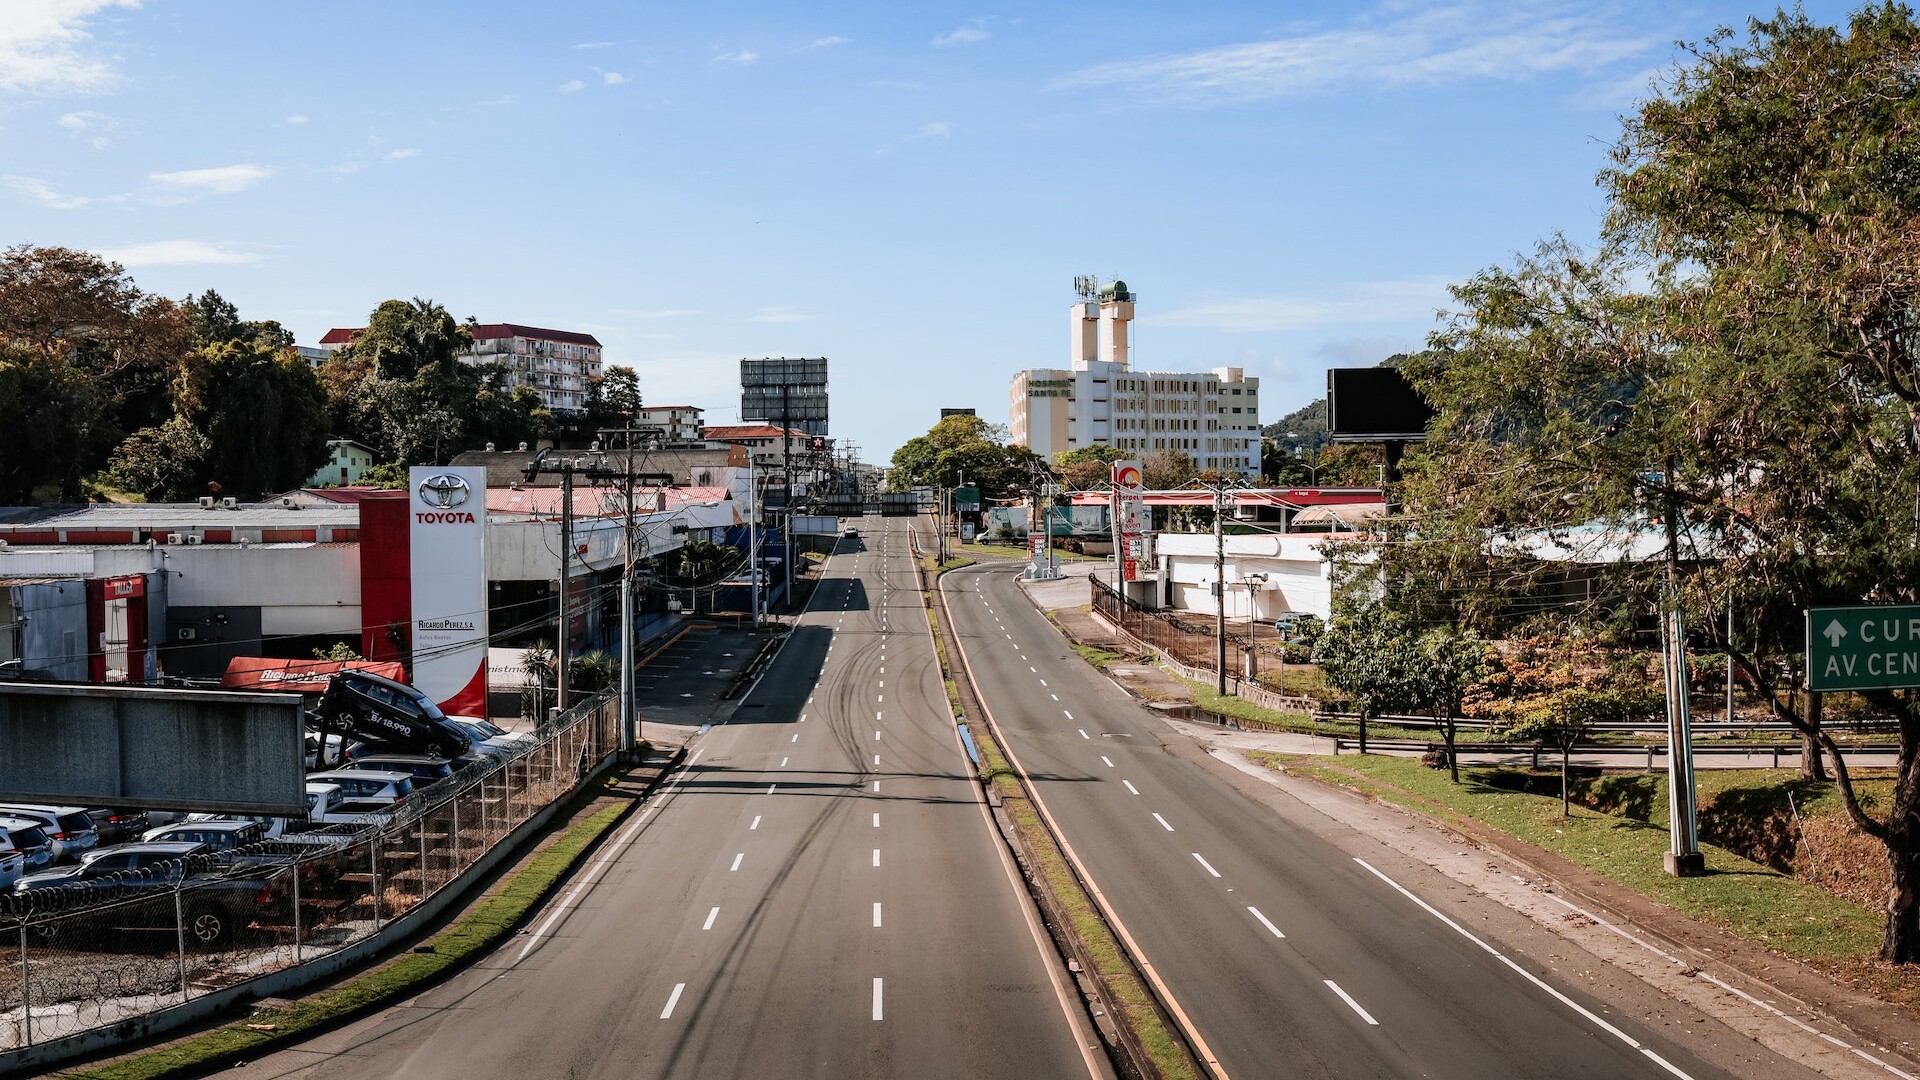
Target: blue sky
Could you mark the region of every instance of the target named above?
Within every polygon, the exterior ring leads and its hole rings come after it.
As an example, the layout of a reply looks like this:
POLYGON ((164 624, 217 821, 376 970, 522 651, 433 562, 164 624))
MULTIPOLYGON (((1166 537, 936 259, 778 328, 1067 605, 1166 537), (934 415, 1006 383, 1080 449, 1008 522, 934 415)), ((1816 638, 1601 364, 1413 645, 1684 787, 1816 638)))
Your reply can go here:
MULTIPOLYGON (((1139 295, 1135 366, 1176 372, 1239 364, 1265 379, 1263 422, 1321 395, 1326 367, 1372 362, 1422 341, 1447 286, 1557 230, 1591 239, 1604 206, 1593 181, 1624 112, 1685 40, 1772 9, 1737 3, 1120 3, 989 8, 941 4, 279 3, 212 0, 0 0, 0 242, 86 247, 124 262, 142 288, 179 297, 211 286, 253 318, 278 318, 306 345, 390 297, 431 297, 458 315, 594 332, 611 362, 637 368, 649 403, 704 405, 713 424, 735 420, 739 357, 829 356, 834 434, 879 461, 955 405, 1002 423, 1014 369, 1064 365, 1073 276, 1123 277, 1139 295)), ((1849 6, 1811 1, 1810 16, 1837 23, 1849 6)))

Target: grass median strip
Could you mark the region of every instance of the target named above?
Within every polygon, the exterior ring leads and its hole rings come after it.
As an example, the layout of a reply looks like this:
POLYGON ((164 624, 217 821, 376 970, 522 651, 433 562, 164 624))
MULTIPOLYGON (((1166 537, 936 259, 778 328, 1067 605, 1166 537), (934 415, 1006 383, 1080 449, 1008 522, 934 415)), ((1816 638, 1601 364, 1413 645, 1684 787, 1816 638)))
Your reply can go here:
POLYGON ((397 1000, 507 937, 523 918, 571 869, 590 845, 613 827, 628 806, 613 804, 574 824, 466 915, 428 940, 429 951, 409 952, 346 983, 298 1001, 289 1007, 256 1015, 164 1047, 83 1070, 58 1074, 71 1080, 152 1080, 198 1074, 223 1064, 269 1052, 299 1040, 315 1028, 397 1000), (248 1025, 272 1024, 273 1031, 261 1031, 248 1025))

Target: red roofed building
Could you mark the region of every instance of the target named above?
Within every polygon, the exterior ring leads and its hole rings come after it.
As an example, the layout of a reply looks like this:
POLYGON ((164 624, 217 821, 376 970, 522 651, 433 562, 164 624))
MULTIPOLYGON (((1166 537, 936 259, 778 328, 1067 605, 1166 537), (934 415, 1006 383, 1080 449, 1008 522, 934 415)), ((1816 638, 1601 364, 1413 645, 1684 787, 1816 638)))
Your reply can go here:
MULTIPOLYGON (((590 383, 602 374, 602 345, 590 334, 507 323, 492 323, 473 326, 474 348, 462 358, 473 364, 500 363, 506 368, 510 388, 528 387, 538 393, 545 407, 556 413, 583 413, 590 383)), ((355 340, 362 328, 333 328, 320 338, 320 347, 331 353, 355 340)))

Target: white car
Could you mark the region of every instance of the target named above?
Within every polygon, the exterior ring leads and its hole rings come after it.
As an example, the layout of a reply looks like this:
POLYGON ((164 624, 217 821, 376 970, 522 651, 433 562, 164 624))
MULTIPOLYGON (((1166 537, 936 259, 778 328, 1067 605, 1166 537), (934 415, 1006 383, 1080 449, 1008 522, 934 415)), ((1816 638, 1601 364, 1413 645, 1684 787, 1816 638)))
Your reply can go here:
POLYGON ((310 774, 307 778, 310 792, 313 784, 330 784, 340 788, 346 800, 356 802, 398 803, 413 792, 412 775, 405 773, 364 770, 340 770, 310 774))
POLYGON ((81 807, 28 804, 0 805, 0 815, 31 820, 41 827, 53 844, 53 860, 54 864, 77 861, 81 855, 99 845, 99 834, 89 814, 81 807))

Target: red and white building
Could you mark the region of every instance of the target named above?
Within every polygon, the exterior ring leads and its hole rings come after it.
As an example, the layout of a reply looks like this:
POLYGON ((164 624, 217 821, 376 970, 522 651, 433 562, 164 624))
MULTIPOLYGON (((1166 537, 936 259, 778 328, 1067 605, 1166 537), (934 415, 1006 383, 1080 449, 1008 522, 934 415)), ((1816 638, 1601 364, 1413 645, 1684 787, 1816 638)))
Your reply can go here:
MULTIPOLYGON (((590 383, 602 374, 602 346, 592 334, 507 323, 491 323, 473 327, 474 346, 460 358, 471 364, 501 364, 506 370, 510 388, 528 387, 539 394, 545 407, 556 413, 577 413, 585 411, 590 383)), ((320 347, 330 353, 352 342, 364 328, 333 328, 320 338, 320 347)))

